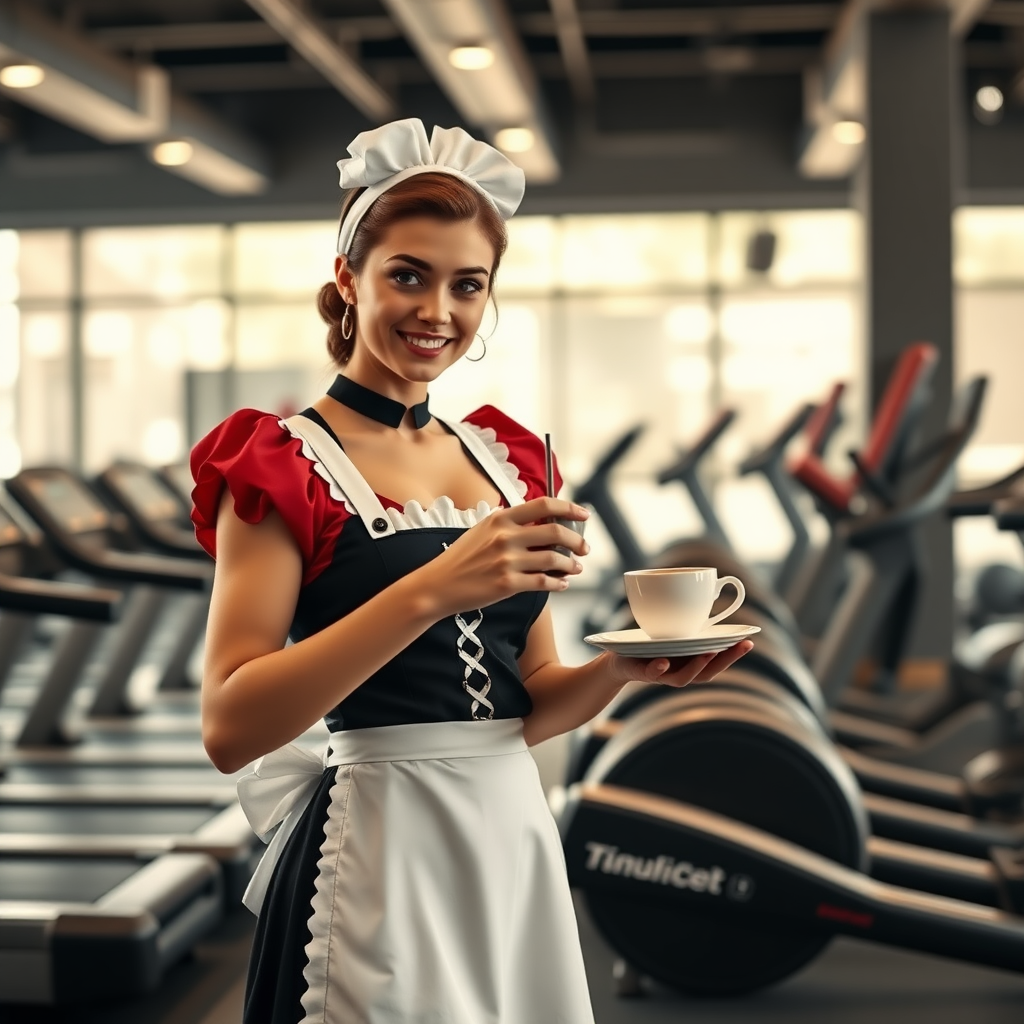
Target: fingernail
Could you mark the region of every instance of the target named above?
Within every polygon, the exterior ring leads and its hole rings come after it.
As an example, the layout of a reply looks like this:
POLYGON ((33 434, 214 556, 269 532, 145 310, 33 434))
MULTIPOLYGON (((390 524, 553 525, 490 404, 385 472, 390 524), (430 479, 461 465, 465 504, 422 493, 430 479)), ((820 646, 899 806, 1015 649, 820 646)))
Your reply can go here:
POLYGON ((577 560, 574 557, 573 562, 574 568, 578 571, 582 571, 582 563, 577 560))
POLYGON ((591 547, 588 542, 584 541, 583 546, 583 554, 587 554, 591 551, 591 547))
POLYGON ((582 506, 573 504, 573 508, 576 513, 581 514, 585 518, 589 518, 590 514, 589 510, 582 506))

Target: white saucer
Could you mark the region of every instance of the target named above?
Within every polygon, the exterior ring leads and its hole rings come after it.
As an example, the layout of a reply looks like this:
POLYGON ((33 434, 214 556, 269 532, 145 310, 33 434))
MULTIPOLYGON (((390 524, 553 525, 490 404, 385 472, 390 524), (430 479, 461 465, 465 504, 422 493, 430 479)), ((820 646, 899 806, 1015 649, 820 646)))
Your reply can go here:
POLYGON ((715 624, 693 636, 652 640, 642 629, 633 629, 594 634, 584 638, 588 644, 625 656, 646 658, 659 657, 681 657, 722 651, 759 632, 760 626, 730 624, 715 624))

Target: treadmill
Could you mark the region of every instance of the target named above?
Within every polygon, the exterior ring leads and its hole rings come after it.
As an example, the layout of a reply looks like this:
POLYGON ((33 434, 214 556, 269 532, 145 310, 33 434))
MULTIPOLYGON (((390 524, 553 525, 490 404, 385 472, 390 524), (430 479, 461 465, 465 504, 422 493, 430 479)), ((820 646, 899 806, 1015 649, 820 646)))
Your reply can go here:
POLYGON ((187 463, 176 463, 160 467, 157 471, 158 475, 179 500, 183 513, 186 517, 190 516, 193 505, 191 494, 195 484, 190 467, 187 463))
POLYGON ((95 623, 73 623, 39 690, 16 741, 23 760, 142 764, 149 763, 158 747, 165 762, 172 752, 177 763, 205 766, 209 763, 200 741, 196 700, 160 700, 160 713, 133 705, 128 693, 132 673, 156 625, 167 589, 203 594, 212 578, 212 564, 123 551, 112 546, 120 538, 115 516, 71 472, 56 468, 25 470, 7 482, 7 489, 42 530, 43 535, 67 567, 128 589, 122 622, 104 649, 102 672, 79 736, 73 737, 62 722, 91 657, 105 630, 95 623))
MULTIPOLYGON (((53 844, 50 850, 38 850, 26 842, 23 848, 0 848, 0 1003, 63 1005, 105 998, 123 998, 156 990, 168 968, 182 957, 222 918, 224 881, 216 863, 204 853, 143 849, 113 854, 96 847, 53 844)), ((15 577, 0 573, 0 609, 17 615, 58 614, 88 624, 110 623, 118 616, 122 602, 119 592, 15 577)), ((0 522, 0 542, 13 534, 0 522)), ((0 543, 0 569, 4 568, 4 544, 0 543)))
MULTIPOLYGON (((247 883, 259 849, 245 817, 237 803, 234 786, 209 764, 202 775, 186 779, 173 769, 162 768, 141 779, 138 771, 122 771, 105 779, 87 778, 81 768, 67 772, 62 778, 13 779, 10 771, 0 774, 0 853, 49 855, 70 849, 112 856, 196 851, 209 855, 221 865, 228 899, 238 899, 247 883)), ((85 589, 92 603, 83 605, 80 586, 22 578, 9 573, 0 577, 0 604, 25 616, 46 612, 77 620, 60 645, 54 660, 57 671, 51 675, 71 677, 61 666, 74 667, 80 636, 93 634, 118 615, 124 602, 119 591, 85 589), (93 613, 99 601, 100 612, 109 607, 110 613, 93 613)), ((0 568, 16 570, 19 555, 18 532, 0 525, 0 568)), ((29 725, 40 723, 34 707, 28 714, 29 725)))
MULTIPOLYGON (((118 686, 98 687, 88 719, 76 722, 77 733, 64 722, 82 678, 84 669, 104 627, 94 622, 73 623, 37 690, 33 705, 21 724, 13 749, 0 753, 0 772, 8 783, 62 783, 123 784, 129 766, 133 782, 144 784, 223 786, 229 779, 213 768, 199 740, 199 710, 194 691, 158 691, 163 709, 178 707, 175 715, 147 715, 131 704, 126 691, 132 662, 124 649, 135 648, 134 659, 142 645, 130 633, 115 640, 113 659, 122 663, 114 677, 118 686)), ((46 516, 43 502, 33 515, 61 551, 73 552, 79 569, 96 566, 97 574, 119 583, 153 579, 184 580, 189 587, 204 586, 212 567, 207 560, 188 562, 89 547, 82 537, 95 534, 115 517, 74 476, 62 470, 46 470, 58 497, 71 500, 50 502, 79 533, 68 536, 53 516, 46 516)), ((12 516, 6 516, 0 504, 0 526, 9 540, 4 549, 16 573, 23 573, 32 556, 28 540, 12 516)), ((321 721, 298 740, 316 750, 325 747, 328 731, 321 721)), ((18 627, 7 632, 31 632, 31 617, 7 612, 18 627)), ((109 683, 113 674, 107 665, 103 682, 109 683)), ((129 603, 128 616, 140 606, 129 603)), ((4 619, 0 619, 0 639, 4 629, 4 619)), ((3 644, 0 640, 0 663, 3 659, 3 644)))
MULTIPOLYGON (((113 508, 125 517, 141 546, 150 552, 208 562, 211 558, 196 540, 193 526, 178 494, 156 470, 138 462, 119 460, 95 477, 94 486, 113 508)), ((205 594, 181 594, 175 599, 182 617, 177 627, 177 638, 155 689, 163 698, 172 693, 182 694, 183 699, 198 686, 188 673, 189 663, 205 632, 209 608, 209 597, 205 594)))

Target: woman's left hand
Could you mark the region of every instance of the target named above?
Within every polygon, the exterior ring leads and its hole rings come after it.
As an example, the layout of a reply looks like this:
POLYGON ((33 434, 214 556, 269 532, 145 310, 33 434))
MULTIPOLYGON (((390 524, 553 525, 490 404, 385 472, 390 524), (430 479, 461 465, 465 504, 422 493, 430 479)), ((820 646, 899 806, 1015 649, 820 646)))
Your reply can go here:
POLYGON ((752 649, 754 645, 747 639, 719 653, 704 654, 689 657, 641 659, 609 654, 608 668, 622 682, 634 681, 655 683, 676 687, 683 687, 694 682, 708 682, 721 672, 728 668, 752 649))

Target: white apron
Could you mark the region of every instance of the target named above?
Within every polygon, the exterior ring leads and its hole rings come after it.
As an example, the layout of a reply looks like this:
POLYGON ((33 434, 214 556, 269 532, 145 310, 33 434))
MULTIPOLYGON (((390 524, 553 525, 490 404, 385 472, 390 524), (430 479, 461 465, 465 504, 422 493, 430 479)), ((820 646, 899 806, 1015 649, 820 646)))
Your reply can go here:
MULTIPOLYGON (((265 756, 238 784, 239 799, 255 831, 271 843, 244 899, 260 917, 247 991, 245 1024, 435 1024, 594 1024, 560 840, 524 737, 521 718, 394 725, 334 732, 322 758, 293 744, 265 756)), ((288 426, 304 435, 324 467, 365 522, 393 522, 346 457, 315 423, 295 417, 288 426)), ((484 446, 468 431, 457 431, 512 504, 521 500, 484 446)))

